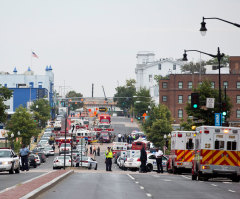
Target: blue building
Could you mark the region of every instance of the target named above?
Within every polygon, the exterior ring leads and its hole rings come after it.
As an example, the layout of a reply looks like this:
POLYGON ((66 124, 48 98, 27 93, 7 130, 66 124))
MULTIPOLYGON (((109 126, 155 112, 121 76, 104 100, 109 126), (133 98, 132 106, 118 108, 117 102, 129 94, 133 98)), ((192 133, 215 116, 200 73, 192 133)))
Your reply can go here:
POLYGON ((14 74, 11 74, 7 72, 0 72, 0 85, 8 88, 13 91, 13 95, 12 98, 5 103, 8 107, 7 113, 12 114, 13 114, 17 108, 21 105, 28 108, 33 102, 34 101, 43 98, 49 100, 49 103, 51 107, 51 115, 53 119, 55 117, 54 106, 54 101, 53 97, 54 97, 53 93, 54 89, 54 75, 52 71, 52 67, 51 66, 47 66, 45 70, 45 74, 43 75, 34 75, 34 73, 29 66, 28 70, 22 74, 18 74, 16 67, 14 68, 13 73, 14 74))

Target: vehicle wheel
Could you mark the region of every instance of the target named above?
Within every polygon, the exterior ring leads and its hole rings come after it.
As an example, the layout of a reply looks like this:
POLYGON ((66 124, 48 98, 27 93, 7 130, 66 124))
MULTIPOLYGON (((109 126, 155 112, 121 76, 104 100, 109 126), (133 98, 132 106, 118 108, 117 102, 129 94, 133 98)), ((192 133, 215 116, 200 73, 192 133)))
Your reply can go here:
POLYGON ((16 174, 20 173, 20 164, 17 169, 15 171, 16 174))
POLYGON ((96 164, 95 170, 97 170, 98 165, 96 164))
POLYGON ((53 167, 53 170, 58 169, 55 167, 53 167))
POLYGON ((231 177, 232 181, 233 182, 239 182, 240 180, 240 176, 234 176, 232 179, 231 177))
POLYGON ((10 170, 9 169, 9 174, 13 174, 14 173, 14 169, 13 164, 10 170))
POLYGON ((177 174, 178 171, 176 167, 174 165, 173 167, 173 174, 177 174))
POLYGON ((200 181, 204 180, 204 179, 199 171, 197 175, 197 180, 200 181))
POLYGON ((92 168, 92 166, 91 163, 88 169, 91 170, 92 168))
POLYGON ((35 168, 38 166, 36 165, 32 166, 35 168))
POLYGON ((192 180, 197 180, 197 175, 196 174, 192 174, 192 180))
POLYGON ((147 171, 149 172, 153 171, 153 166, 150 164, 148 164, 147 167, 147 171))

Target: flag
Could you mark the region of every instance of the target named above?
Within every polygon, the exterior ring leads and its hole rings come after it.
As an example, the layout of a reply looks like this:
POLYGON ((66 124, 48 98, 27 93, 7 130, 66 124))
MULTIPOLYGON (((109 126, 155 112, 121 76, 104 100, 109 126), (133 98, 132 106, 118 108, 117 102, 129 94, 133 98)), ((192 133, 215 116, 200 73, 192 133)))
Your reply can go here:
POLYGON ((32 56, 36 58, 40 58, 33 52, 32 51, 32 56))

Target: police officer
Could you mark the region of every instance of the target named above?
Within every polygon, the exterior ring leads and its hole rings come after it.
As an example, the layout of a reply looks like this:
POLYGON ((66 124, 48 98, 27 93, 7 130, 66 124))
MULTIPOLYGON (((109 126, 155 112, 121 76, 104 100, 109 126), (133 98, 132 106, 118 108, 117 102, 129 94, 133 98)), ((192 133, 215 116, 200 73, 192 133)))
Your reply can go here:
POLYGON ((113 171, 111 170, 112 162, 113 154, 111 149, 109 146, 106 152, 105 151, 106 161, 106 171, 113 171))
POLYGON ((22 171, 26 170, 27 171, 29 170, 28 165, 28 157, 29 153, 30 153, 28 148, 23 144, 21 149, 20 150, 20 154, 22 166, 22 171))
POLYGON ((163 169, 162 162, 163 152, 157 148, 156 151, 155 155, 156 157, 157 169, 157 173, 161 173, 159 172, 163 173, 163 169))

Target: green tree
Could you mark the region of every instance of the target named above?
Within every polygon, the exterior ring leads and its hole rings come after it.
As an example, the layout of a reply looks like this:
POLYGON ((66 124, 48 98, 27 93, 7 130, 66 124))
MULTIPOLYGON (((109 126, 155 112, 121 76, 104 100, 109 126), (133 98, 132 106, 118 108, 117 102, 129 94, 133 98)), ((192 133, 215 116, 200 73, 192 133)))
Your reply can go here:
MULTIPOLYGON (((221 60, 221 66, 225 66, 229 65, 229 55, 225 55, 221 60)), ((211 59, 207 61, 206 60, 206 65, 217 65, 218 67, 218 62, 217 58, 213 58, 211 59)))
POLYGON ((70 91, 66 94, 66 98, 73 98, 72 101, 73 102, 69 102, 71 105, 71 109, 74 110, 78 109, 83 107, 83 101, 79 100, 81 99, 79 98, 84 96, 80 93, 78 93, 74 91, 70 91))
POLYGON ((0 121, 1 123, 5 123, 7 118, 7 115, 5 111, 7 108, 7 106, 3 103, 6 101, 10 99, 12 95, 12 91, 5 87, 0 87, 0 121))
POLYGON ((136 91, 136 97, 134 99, 134 109, 135 115, 140 117, 149 110, 149 105, 150 107, 153 102, 152 102, 149 90, 145 88, 141 88, 137 93, 136 91))
MULTIPOLYGON (((200 123, 201 124, 197 123, 195 124, 201 125, 199 124, 208 125, 215 125, 215 114, 213 113, 219 113, 219 106, 220 106, 218 102, 219 100, 219 94, 218 89, 215 89, 211 87, 211 83, 209 80, 205 80, 195 89, 193 89, 193 92, 195 92, 199 93, 199 108, 195 109, 192 109, 191 104, 187 102, 185 109, 188 115, 189 116, 193 116, 193 119, 203 121, 200 123), (215 98, 215 106, 212 110, 212 108, 206 108, 206 99, 209 98, 215 98)), ((226 96, 226 107, 228 111, 228 113, 226 116, 226 120, 230 117, 232 105, 228 96, 226 96)), ((224 100, 224 95, 222 91, 222 98, 221 96, 223 102, 224 100)))
POLYGON ((186 121, 183 120, 185 119, 182 119, 180 125, 180 129, 186 131, 192 131, 192 126, 195 126, 195 124, 193 120, 189 118, 188 117, 186 121))
POLYGON ((206 68, 205 70, 204 65, 206 65, 206 62, 204 61, 200 61, 202 62, 196 62, 198 63, 191 62, 187 63, 181 67, 182 72, 188 72, 192 74, 197 73, 205 74, 204 73, 206 72, 206 68))
POLYGON ((39 126, 43 128, 45 127, 47 122, 50 118, 51 117, 50 112, 51 107, 50 106, 48 100, 42 99, 41 99, 34 101, 34 102, 31 106, 30 108, 32 112, 33 111, 34 118, 37 122, 39 126))
POLYGON ((136 93, 136 89, 135 85, 136 81, 133 79, 128 79, 130 80, 126 80, 126 85, 122 86, 117 86, 119 87, 115 88, 116 92, 116 94, 114 94, 114 101, 117 102, 117 106, 123 110, 130 110, 130 109, 133 104, 133 97, 136 93))
POLYGON ((172 125, 171 127, 172 120, 170 111, 167 106, 161 104, 157 106, 153 105, 149 114, 149 116, 146 120, 143 125, 143 128, 146 133, 148 140, 150 140, 154 145, 158 147, 162 147, 165 145, 164 140, 164 134, 168 134, 167 135, 172 131, 172 125))
POLYGON ((6 129, 10 131, 9 133, 9 137, 10 136, 12 132, 14 134, 14 138, 18 137, 18 130, 21 134, 20 137, 22 137, 22 143, 28 145, 30 144, 30 140, 32 136, 36 136, 38 135, 40 131, 37 127, 37 125, 32 116, 27 110, 27 109, 20 106, 20 107, 16 109, 15 113, 12 115, 11 119, 7 122, 6 129))

